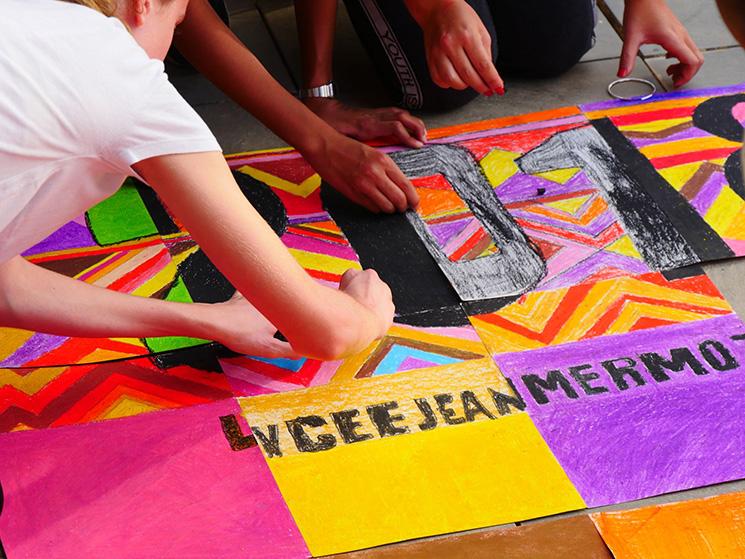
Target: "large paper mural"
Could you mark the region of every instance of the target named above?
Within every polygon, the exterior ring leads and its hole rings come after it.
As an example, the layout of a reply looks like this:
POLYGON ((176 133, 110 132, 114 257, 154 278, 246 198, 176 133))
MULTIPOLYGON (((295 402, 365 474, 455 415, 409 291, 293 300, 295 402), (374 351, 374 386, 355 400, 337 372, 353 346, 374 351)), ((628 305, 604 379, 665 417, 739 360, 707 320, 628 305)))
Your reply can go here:
MULTIPOLYGON (((520 521, 745 478, 745 413, 738 397, 745 389, 745 326, 697 264, 745 255, 745 192, 740 165, 745 104, 745 86, 677 92, 634 103, 609 101, 434 130, 422 149, 384 148, 415 184, 423 203, 405 215, 375 216, 341 198, 291 149, 228 156, 239 186, 307 272, 318 281, 335 287, 346 269, 374 267, 392 289, 397 310, 394 328, 364 351, 343 361, 269 359, 235 354, 210 341, 184 338, 82 339, 0 328, 0 540, 9 557, 305 557, 350 552, 401 541, 520 521)), ((135 295, 186 302, 226 301, 235 291, 148 186, 129 180, 117 193, 24 254, 31 262, 80 280, 135 295)), ((601 535, 614 553, 654 545, 670 530, 662 515, 632 539, 625 537, 646 514, 628 512, 498 534, 463 545, 519 550, 509 542, 535 538, 534 556, 548 556, 553 533, 571 533, 604 558, 601 535)), ((734 496, 690 505, 742 522, 730 509, 741 504, 734 496)), ((428 557, 450 539, 401 546, 428 557)))

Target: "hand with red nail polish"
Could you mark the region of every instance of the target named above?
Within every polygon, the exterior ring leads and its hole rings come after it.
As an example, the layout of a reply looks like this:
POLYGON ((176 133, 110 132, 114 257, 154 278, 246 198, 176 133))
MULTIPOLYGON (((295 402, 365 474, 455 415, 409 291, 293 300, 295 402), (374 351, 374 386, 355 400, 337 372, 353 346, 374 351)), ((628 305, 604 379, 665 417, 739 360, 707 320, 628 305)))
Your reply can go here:
POLYGON ((494 65, 491 52, 491 38, 481 19, 469 4, 463 0, 405 0, 405 4, 423 31, 427 62, 431 77, 434 83, 443 88, 451 88, 461 90, 471 87, 482 95, 489 96, 493 93, 503 95, 503 82, 494 65))
POLYGON ((667 58, 675 58, 679 62, 668 67, 667 72, 671 77, 676 88, 689 82, 702 66, 704 60, 702 54, 683 25, 668 6, 664 0, 626 0, 624 15, 624 41, 618 73, 618 77, 627 77, 633 69, 640 46, 644 44, 657 44, 667 51, 667 58))

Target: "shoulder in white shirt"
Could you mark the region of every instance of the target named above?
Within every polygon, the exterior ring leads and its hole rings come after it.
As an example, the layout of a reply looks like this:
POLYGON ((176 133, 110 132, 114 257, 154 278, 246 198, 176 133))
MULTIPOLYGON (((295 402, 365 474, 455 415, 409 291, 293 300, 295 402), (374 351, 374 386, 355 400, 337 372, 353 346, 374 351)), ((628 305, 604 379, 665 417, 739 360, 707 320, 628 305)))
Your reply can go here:
POLYGON ((3 0, 3 14, 0 18, 0 136, 0 263, 19 254, 95 204, 114 193, 128 175, 135 175, 130 166, 141 160, 167 154, 220 151, 219 144, 202 120, 169 83, 161 61, 150 59, 119 21, 85 7, 56 0, 3 0))

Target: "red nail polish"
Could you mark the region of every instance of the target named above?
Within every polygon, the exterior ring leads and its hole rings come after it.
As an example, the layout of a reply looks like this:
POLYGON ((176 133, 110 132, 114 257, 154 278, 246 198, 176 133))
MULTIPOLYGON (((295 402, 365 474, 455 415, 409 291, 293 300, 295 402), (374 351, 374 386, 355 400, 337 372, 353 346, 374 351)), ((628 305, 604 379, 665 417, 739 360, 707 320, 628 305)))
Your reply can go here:
POLYGON ((503 96, 505 93, 505 88, 503 87, 499 87, 501 88, 497 88, 495 91, 498 95, 503 96))

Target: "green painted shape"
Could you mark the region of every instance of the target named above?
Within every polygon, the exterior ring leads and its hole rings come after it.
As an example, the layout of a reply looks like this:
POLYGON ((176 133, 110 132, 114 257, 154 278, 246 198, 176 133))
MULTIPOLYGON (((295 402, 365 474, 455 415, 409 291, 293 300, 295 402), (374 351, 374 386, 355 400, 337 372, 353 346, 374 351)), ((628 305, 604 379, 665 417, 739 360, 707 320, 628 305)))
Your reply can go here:
MULTIPOLYGON (((197 346, 209 343, 208 341, 196 338, 171 336, 169 337, 160 337, 146 338, 145 343, 147 347, 151 352, 156 353, 197 346)), ((169 291, 165 299, 167 301, 189 303, 194 302, 181 277, 177 276, 175 282, 169 291)))
POLYGON ((116 244, 158 234, 158 230, 148 212, 133 181, 129 178, 116 193, 90 209, 86 214, 88 224, 94 238, 99 245, 104 246, 116 244))

